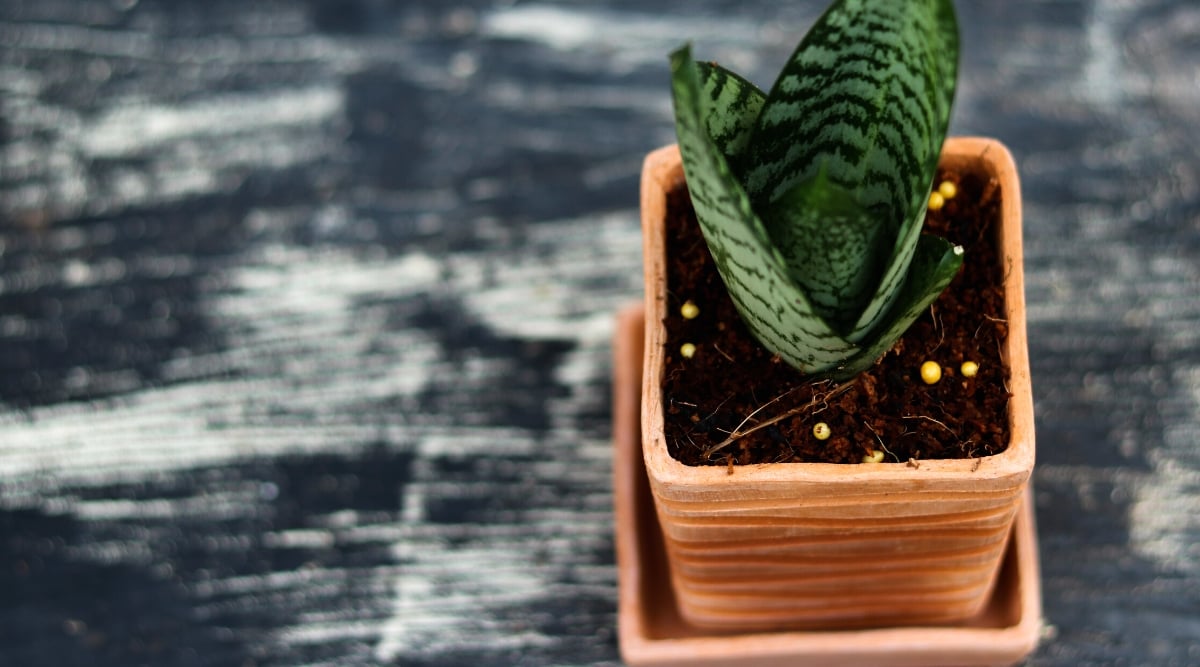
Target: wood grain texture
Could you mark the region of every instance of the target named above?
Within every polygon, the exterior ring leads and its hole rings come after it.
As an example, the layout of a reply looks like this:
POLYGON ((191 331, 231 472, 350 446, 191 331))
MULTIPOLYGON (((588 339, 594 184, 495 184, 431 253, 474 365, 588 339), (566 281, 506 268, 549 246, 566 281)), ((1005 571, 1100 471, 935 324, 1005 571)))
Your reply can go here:
MULTIPOLYGON (((609 428, 612 312, 641 293, 637 176, 647 150, 673 141, 666 55, 684 42, 765 86, 825 1, 568 2, 241 0, 5 0, 0 14, 0 663, 20 665, 617 665, 609 428)), ((1199 8, 1190 0, 957 1, 964 53, 952 133, 997 135, 1011 148, 1024 175, 1026 276, 1039 457, 1034 477, 1046 596, 1047 637, 1028 665, 1192 665, 1200 624, 1200 274, 1199 8)))

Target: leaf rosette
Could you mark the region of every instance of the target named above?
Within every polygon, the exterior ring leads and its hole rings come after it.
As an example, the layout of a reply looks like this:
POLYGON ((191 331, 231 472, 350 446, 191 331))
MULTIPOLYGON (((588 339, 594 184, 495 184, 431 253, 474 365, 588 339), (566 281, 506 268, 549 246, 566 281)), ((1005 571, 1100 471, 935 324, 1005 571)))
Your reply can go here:
POLYGON ((958 28, 951 0, 837 0, 820 18, 797 47, 768 94, 718 64, 694 62, 688 45, 671 54, 676 131, 689 191, 703 235, 730 296, 750 331, 764 346, 803 373, 843 380, 865 370, 887 351, 952 280, 962 262, 962 250, 943 239, 921 233, 929 195, 948 126, 958 67, 958 28))

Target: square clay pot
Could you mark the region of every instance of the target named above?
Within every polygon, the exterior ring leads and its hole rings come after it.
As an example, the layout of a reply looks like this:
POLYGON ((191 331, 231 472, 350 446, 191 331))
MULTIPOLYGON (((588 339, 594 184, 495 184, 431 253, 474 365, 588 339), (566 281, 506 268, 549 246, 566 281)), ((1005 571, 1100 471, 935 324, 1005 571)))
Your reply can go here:
POLYGON ((678 148, 672 146, 653 152, 645 160, 641 196, 645 275, 645 343, 641 398, 641 450, 679 614, 691 625, 722 633, 890 627, 904 622, 924 626, 961 624, 979 616, 992 598, 1034 465, 1035 447, 1025 321, 1019 183, 1013 158, 1000 142, 981 138, 949 138, 939 159, 943 167, 988 179, 999 195, 998 218, 991 223, 1004 271, 1004 316, 1008 331, 999 351, 1008 371, 1007 447, 998 454, 972 459, 924 459, 919 466, 888 462, 866 465, 815 463, 774 463, 738 466, 732 474, 722 466, 687 466, 670 456, 665 436, 661 376, 664 371, 667 306, 665 220, 669 191, 685 186, 678 148))

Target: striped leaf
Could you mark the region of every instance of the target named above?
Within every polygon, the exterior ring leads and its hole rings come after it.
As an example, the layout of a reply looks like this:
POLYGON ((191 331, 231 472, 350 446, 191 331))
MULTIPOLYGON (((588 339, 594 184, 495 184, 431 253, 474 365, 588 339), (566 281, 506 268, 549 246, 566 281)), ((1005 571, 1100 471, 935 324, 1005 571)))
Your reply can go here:
POLYGON ((861 207, 850 192, 828 178, 823 169, 811 180, 791 189, 764 213, 764 218, 773 242, 781 250, 791 276, 805 291, 819 313, 835 330, 846 332, 854 325, 877 287, 880 275, 879 268, 887 259, 878 215, 861 207))
POLYGON ((765 93, 740 76, 714 63, 696 63, 701 84, 703 105, 702 117, 708 134, 729 165, 735 168, 735 173, 740 173, 736 166, 740 164, 754 126, 766 97, 765 93))
POLYGON ((921 235, 908 270, 908 277, 893 307, 877 333, 873 335, 856 356, 843 364, 834 375, 841 377, 850 377, 867 369, 890 350, 923 311, 931 305, 956 275, 962 263, 962 249, 951 245, 943 239, 929 235, 921 235))
POLYGON ((819 177, 843 192, 825 197, 828 205, 804 216, 811 221, 827 215, 833 222, 803 234, 812 242, 781 245, 791 270, 825 315, 853 340, 862 340, 882 321, 899 291, 919 235, 927 198, 948 125, 957 72, 958 50, 957 25, 951 0, 840 0, 832 5, 804 38, 774 84, 753 131, 748 158, 753 165, 743 182, 774 239, 798 236, 788 230, 795 219, 788 206, 798 198, 795 190, 811 191, 819 177), (833 251, 851 263, 837 274, 859 276, 857 283, 845 285, 830 282, 827 263, 813 260, 847 237, 836 222, 851 206, 870 213, 876 230, 855 236, 879 247, 833 251), (854 203, 838 201, 849 195, 854 203))
MULTIPOLYGON (((707 119, 716 109, 735 109, 718 104, 739 97, 721 94, 721 85, 702 87, 700 71, 686 46, 671 54, 671 61, 676 130, 690 196, 706 242, 733 302, 750 330, 762 344, 801 371, 815 373, 837 366, 861 351, 831 330, 812 308, 805 294, 788 274, 781 254, 774 246, 720 147, 710 134, 707 119)), ((736 153, 737 141, 725 141, 722 145, 736 153)), ((714 125, 719 129, 735 127, 736 123, 714 125)), ((735 133, 719 133, 721 137, 732 137, 735 133)))
POLYGON ((951 280, 961 263, 961 255, 944 240, 920 235, 928 195, 947 128, 957 72, 958 42, 956 21, 950 0, 836 0, 796 49, 768 96, 739 76, 714 64, 695 64, 687 46, 671 56, 676 129, 691 197, 707 243, 731 297, 752 333, 768 348, 803 372, 842 379, 862 371, 884 354, 951 280))

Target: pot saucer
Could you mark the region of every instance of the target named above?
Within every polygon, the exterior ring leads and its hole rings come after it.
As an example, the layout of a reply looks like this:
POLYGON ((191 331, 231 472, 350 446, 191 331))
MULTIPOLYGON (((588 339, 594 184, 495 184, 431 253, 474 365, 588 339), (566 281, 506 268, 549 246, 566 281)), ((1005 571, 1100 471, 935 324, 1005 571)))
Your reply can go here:
POLYGON ((1010 665, 1019 661, 1036 647, 1041 626, 1041 595, 1037 542, 1031 497, 1028 490, 1017 516, 996 589, 981 615, 954 626, 912 626, 843 631, 791 631, 721 634, 692 626, 681 618, 672 592, 664 548, 642 460, 640 444, 640 406, 644 317, 641 305, 627 307, 619 313, 614 344, 614 500, 616 515, 616 544, 619 575, 619 638, 622 657, 630 667, 779 665, 836 667, 943 666, 965 667, 1010 665))

